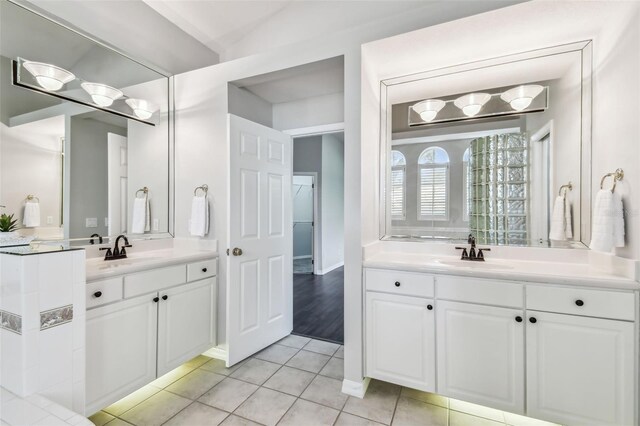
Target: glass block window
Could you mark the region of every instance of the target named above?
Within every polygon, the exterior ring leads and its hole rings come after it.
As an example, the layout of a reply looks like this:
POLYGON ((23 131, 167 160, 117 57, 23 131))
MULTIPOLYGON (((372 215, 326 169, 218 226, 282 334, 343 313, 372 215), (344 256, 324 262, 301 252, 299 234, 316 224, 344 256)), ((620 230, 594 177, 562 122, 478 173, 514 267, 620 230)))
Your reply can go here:
POLYGON ((471 201, 470 195, 471 193, 470 184, 471 180, 469 175, 470 171, 469 164, 471 148, 470 147, 465 150, 463 157, 463 165, 462 169, 463 187, 462 201, 463 211, 463 221, 469 222, 470 203, 471 201))
POLYGON ((471 142, 468 173, 470 196, 470 209, 469 213, 470 229, 479 243, 503 245, 524 245, 528 243, 529 185, 528 152, 528 137, 526 133, 512 133, 510 134, 494 135, 476 139, 471 142))
POLYGON ((439 147, 431 147, 424 150, 420 155, 418 161, 418 220, 448 220, 449 182, 449 157, 446 151, 439 147))
POLYGON ((405 156, 400 152, 392 149, 391 154, 391 204, 391 212, 392 220, 405 220, 405 203, 406 181, 406 161, 405 156))

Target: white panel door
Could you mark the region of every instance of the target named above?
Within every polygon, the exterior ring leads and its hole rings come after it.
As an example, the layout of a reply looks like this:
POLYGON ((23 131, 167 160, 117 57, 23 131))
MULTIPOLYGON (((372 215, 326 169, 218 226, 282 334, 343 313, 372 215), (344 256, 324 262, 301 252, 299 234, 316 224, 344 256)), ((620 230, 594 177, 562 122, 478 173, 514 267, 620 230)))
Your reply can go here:
POLYGON ((113 133, 108 133, 108 235, 112 236, 127 233, 127 211, 128 155, 127 138, 113 133))
POLYGON ((230 186, 229 191, 229 237, 230 251, 228 269, 227 318, 228 365, 232 365, 286 336, 292 331, 292 212, 291 191, 292 169, 292 137, 272 129, 233 115, 229 115, 230 186))
POLYGON ((523 413, 525 396, 524 337, 525 328, 522 310, 454 302, 439 301, 437 308, 438 386, 438 393, 447 396, 516 413, 523 413))
POLYGON ((88 310, 86 316, 86 413, 90 415, 142 387, 156 378, 156 345, 158 304, 153 300, 157 294, 152 293, 102 307, 88 310))
POLYGON ((158 323, 158 364, 157 371, 158 377, 162 375, 215 345, 216 315, 216 297, 217 293, 216 278, 214 277, 180 286, 160 292, 158 323))
POLYGON ((433 300, 429 299, 372 292, 366 292, 366 376, 430 392, 435 392, 435 323, 433 307, 433 300))
POLYGON ((629 322, 532 311, 528 311, 527 339, 527 416, 569 425, 634 425, 634 383, 637 379, 634 361, 634 324, 629 322))

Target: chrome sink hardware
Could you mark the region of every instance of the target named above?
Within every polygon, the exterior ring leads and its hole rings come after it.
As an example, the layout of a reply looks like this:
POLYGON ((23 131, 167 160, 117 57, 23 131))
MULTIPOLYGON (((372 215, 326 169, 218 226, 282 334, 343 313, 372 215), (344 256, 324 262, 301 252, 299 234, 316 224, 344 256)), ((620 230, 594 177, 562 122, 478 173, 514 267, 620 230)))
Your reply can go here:
POLYGON ((110 247, 102 247, 98 250, 106 250, 104 261, 123 259, 127 258, 127 254, 125 248, 133 247, 129 243, 127 237, 124 235, 119 235, 116 239, 114 247, 112 251, 110 247), (124 239, 124 244, 120 249, 119 246, 120 239, 124 239))
POLYGON ((476 246, 475 237, 471 234, 469 234, 468 239, 468 243, 470 244, 470 248, 468 252, 466 247, 455 247, 456 250, 462 250, 461 260, 474 261, 485 261, 484 255, 483 251, 490 251, 490 248, 480 248, 476 250, 476 246))

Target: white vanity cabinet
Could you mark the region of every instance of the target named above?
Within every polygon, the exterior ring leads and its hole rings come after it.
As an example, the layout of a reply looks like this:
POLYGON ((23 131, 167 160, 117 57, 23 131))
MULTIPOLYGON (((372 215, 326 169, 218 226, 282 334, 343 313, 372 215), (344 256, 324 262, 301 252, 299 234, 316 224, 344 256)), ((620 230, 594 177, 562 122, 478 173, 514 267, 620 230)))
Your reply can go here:
POLYGON ((89 283, 87 287, 87 301, 91 300, 93 308, 87 310, 86 411, 90 415, 138 389, 216 344, 216 312, 217 300, 216 258, 202 261, 148 270, 89 283))
POLYGON ((602 289, 473 278, 365 268, 365 376, 507 411, 567 425, 637 425, 638 382, 637 361, 637 292, 632 290, 602 289))
POLYGON ((367 325, 366 354, 366 365, 368 376, 426 391, 435 392, 435 325, 433 291, 433 277, 428 275, 390 271, 370 270, 366 274, 366 317, 367 325))

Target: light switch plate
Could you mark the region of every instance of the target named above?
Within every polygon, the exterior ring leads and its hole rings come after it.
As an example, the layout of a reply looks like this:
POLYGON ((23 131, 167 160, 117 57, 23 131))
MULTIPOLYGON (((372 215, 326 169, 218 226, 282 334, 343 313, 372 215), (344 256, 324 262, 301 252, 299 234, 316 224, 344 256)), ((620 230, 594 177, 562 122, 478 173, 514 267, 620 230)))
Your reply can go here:
POLYGON ((46 219, 46 223, 49 225, 53 224, 53 217, 51 216, 47 216, 46 219))
POLYGON ((86 218, 85 220, 85 224, 86 228, 97 228, 98 225, 97 218, 86 218))
POLYGON ((158 219, 154 219, 153 222, 153 229, 154 231, 158 231, 159 229, 159 221, 158 219))

